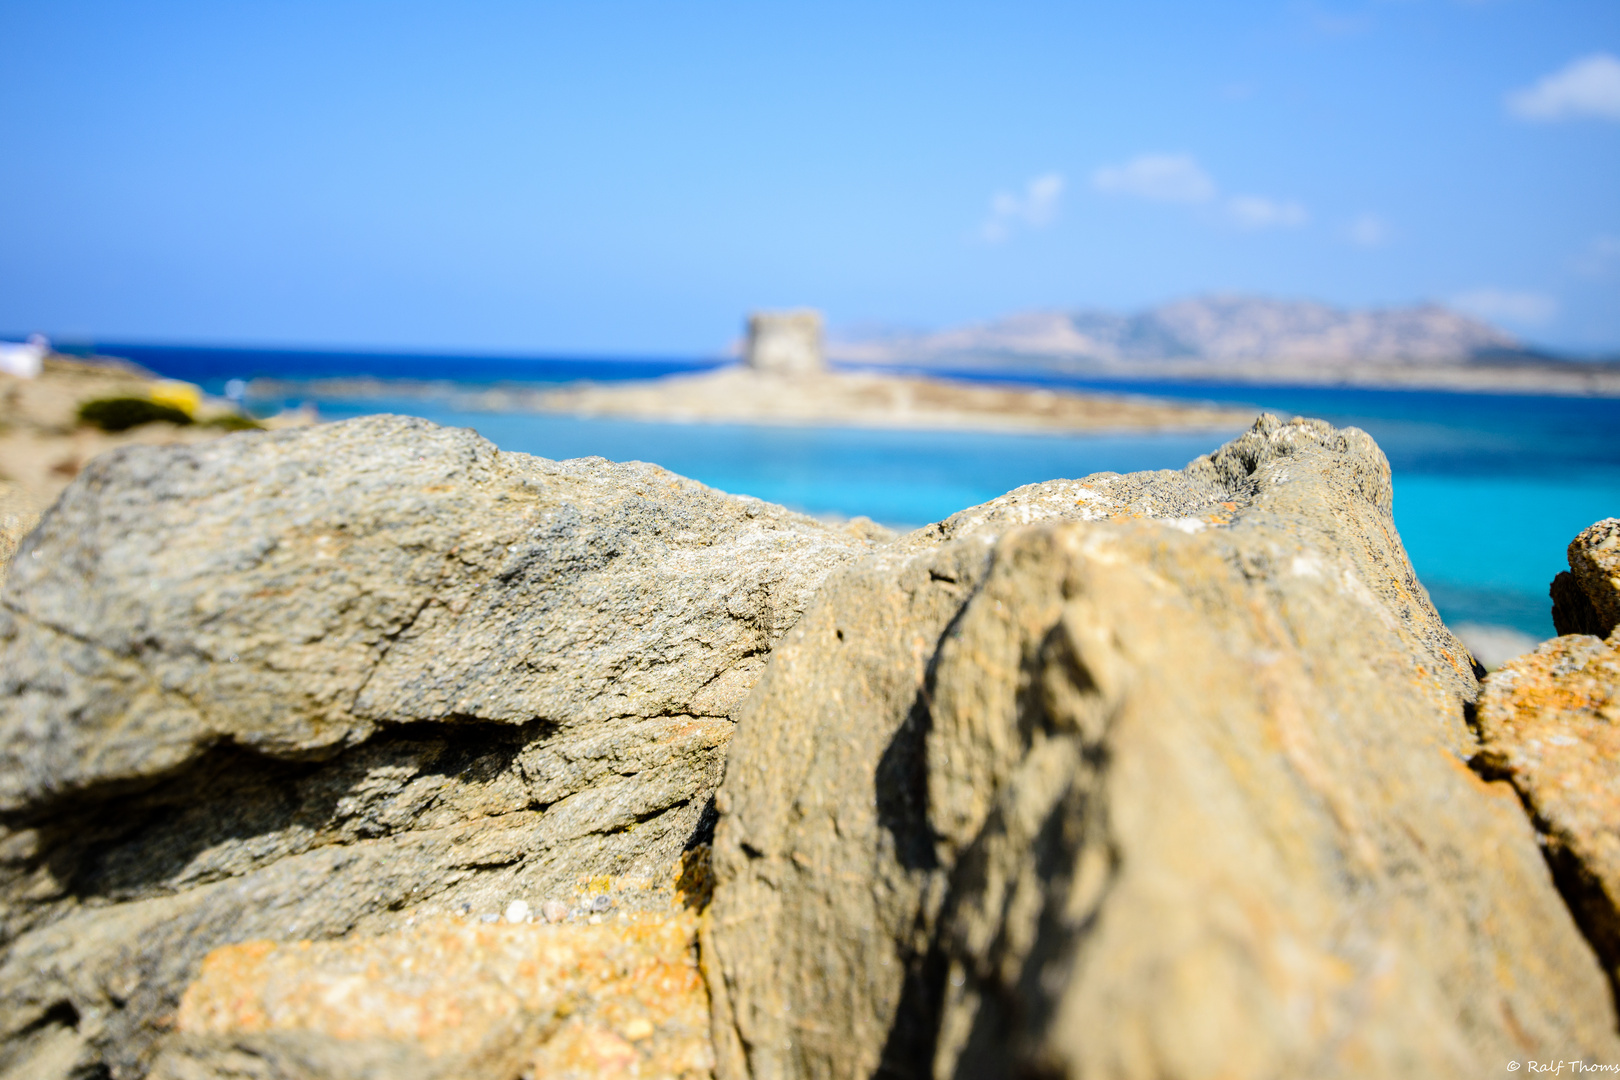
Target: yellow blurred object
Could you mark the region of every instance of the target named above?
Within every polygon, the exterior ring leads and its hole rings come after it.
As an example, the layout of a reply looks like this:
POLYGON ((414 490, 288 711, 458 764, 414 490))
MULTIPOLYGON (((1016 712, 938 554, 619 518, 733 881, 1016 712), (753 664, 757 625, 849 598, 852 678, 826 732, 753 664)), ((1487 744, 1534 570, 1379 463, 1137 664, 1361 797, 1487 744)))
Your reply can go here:
POLYGON ((161 380, 153 384, 149 392, 150 399, 156 403, 173 407, 185 412, 189 416, 194 416, 201 401, 202 392, 199 386, 178 380, 161 380))

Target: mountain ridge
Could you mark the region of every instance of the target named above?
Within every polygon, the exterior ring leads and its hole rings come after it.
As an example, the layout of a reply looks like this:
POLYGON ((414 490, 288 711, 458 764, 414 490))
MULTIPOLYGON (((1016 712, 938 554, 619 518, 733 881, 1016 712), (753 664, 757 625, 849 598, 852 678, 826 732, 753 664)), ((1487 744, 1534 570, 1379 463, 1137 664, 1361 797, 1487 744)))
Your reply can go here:
POLYGON ((1383 308, 1345 309, 1310 300, 1284 300, 1230 293, 1218 293, 1181 299, 1131 314, 1096 308, 1029 310, 985 322, 926 333, 880 333, 836 338, 827 344, 830 358, 847 363, 924 363, 956 366, 967 360, 1022 359, 1048 365, 1087 367, 1197 361, 1216 365, 1261 362, 1332 364, 1367 361, 1431 364, 1490 359, 1518 359, 1528 363, 1551 359, 1504 330, 1435 303, 1383 308))

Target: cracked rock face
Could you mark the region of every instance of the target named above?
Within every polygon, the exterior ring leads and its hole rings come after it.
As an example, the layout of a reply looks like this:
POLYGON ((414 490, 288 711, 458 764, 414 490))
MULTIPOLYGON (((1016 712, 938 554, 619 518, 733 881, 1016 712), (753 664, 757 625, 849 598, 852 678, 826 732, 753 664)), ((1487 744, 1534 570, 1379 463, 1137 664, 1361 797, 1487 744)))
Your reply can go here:
POLYGON ((795 622, 829 570, 873 549, 871 536, 710 489, 651 465, 587 459, 559 463, 500 451, 473 433, 393 416, 288 432, 238 435, 200 446, 131 449, 96 460, 20 546, 0 601, 0 1076, 52 1076, 101 1067, 118 1079, 142 1076, 204 954, 217 945, 249 940, 290 941, 389 931, 418 909, 492 914, 515 898, 574 912, 586 882, 624 908, 668 903, 670 876, 704 818, 733 727, 730 715, 758 676, 770 645, 795 622))
POLYGON ((1511 787, 1482 781, 1463 762, 1478 749, 1463 713, 1478 692, 1467 653, 1443 627, 1414 579, 1392 524, 1387 464, 1362 432, 1263 418, 1249 434, 1181 471, 1037 484, 913 535, 835 572, 800 623, 784 638, 742 712, 717 802, 716 893, 703 933, 719 1075, 728 1080, 827 1076, 1322 1077, 1480 1075, 1527 1056, 1620 1060, 1612 1002, 1599 963, 1564 906, 1511 787))

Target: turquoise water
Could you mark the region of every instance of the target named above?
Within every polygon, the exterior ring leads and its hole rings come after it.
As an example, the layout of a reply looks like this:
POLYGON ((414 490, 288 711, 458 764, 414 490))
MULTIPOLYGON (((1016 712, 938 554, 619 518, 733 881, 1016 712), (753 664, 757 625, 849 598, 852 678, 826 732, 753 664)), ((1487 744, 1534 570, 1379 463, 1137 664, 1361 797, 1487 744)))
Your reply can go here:
POLYGON ((1613 473, 1544 481, 1514 476, 1465 476, 1397 473, 1394 482, 1396 523, 1415 569, 1448 622, 1479 622, 1507 625, 1541 638, 1553 634, 1547 588, 1555 573, 1567 568, 1565 550, 1576 533, 1598 519, 1620 515, 1620 475, 1613 473))
MULTIPOLYGON (((1361 427, 1375 437, 1392 462, 1396 521, 1414 566, 1447 621, 1499 624, 1539 637, 1552 634, 1546 586, 1565 563, 1565 546, 1580 529, 1605 516, 1620 516, 1620 401, 1609 399, 1328 388, 1095 381, 999 372, 959 376, 1223 402, 1361 427)), ((387 403, 320 401, 328 419, 387 409, 476 429, 503 448, 558 458, 592 455, 656 463, 726 491, 748 494, 819 514, 864 515, 901 528, 932 522, 1025 483, 1097 472, 1179 467, 1236 432, 1116 437, 895 432, 668 424, 461 412, 417 400, 387 403)), ((104 352, 131 357, 165 375, 196 380, 218 393, 227 378, 267 375, 291 378, 356 375, 492 382, 552 383, 582 378, 613 381, 714 367, 719 361, 694 359, 621 361, 103 346, 104 352)))
POLYGON ((322 402, 322 416, 352 415, 384 408, 475 430, 503 448, 555 458, 597 455, 612 459, 650 461, 725 491, 750 495, 816 514, 867 517, 905 530, 935 521, 1024 484, 1097 471, 1179 467, 1236 432, 1167 436, 1091 438, 724 425, 669 424, 524 415, 458 412, 417 402, 372 403, 362 405, 322 402))
MULTIPOLYGON (((502 448, 556 458, 598 455, 616 460, 649 460, 722 490, 755 496, 816 514, 863 515, 901 529, 935 521, 1023 484, 1102 471, 1178 468, 1238 432, 1139 436, 1004 435, 669 424, 455 411, 417 401, 391 403, 322 403, 323 415, 334 418, 369 411, 411 412, 444 424, 474 428, 502 448)), ((1598 518, 1620 514, 1620 470, 1589 467, 1580 473, 1556 480, 1498 470, 1484 474, 1396 469, 1395 518, 1414 565, 1447 621, 1500 624, 1540 637, 1552 635, 1546 584, 1564 564, 1564 548, 1576 532, 1598 518)))

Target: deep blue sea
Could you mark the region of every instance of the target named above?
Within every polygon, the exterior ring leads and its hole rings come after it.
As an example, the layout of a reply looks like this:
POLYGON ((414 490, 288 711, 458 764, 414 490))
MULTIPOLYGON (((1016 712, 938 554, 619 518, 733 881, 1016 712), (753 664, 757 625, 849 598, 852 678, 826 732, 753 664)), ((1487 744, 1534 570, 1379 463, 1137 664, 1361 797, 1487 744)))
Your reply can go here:
MULTIPOLYGON (((1443 392, 1079 380, 1000 372, 980 378, 1244 404, 1286 415, 1307 415, 1362 428, 1377 438, 1393 465, 1396 520, 1414 566, 1448 622, 1501 624, 1541 638, 1552 634, 1547 587, 1576 531, 1605 516, 1620 516, 1620 400, 1443 392)), ((457 411, 416 399, 394 402, 319 400, 321 416, 334 419, 378 411, 402 412, 476 430, 503 448, 557 458, 589 455, 654 462, 730 493, 745 493, 819 514, 862 515, 902 528, 934 521, 1022 484, 1107 470, 1177 468, 1234 434, 1119 436, 993 435, 648 423, 457 411)), ((589 360, 177 348, 102 344, 99 351, 130 358, 164 375, 196 381, 219 393, 227 379, 262 375, 293 379, 362 375, 487 383, 634 379, 714 367, 719 361, 684 359, 589 360)))

